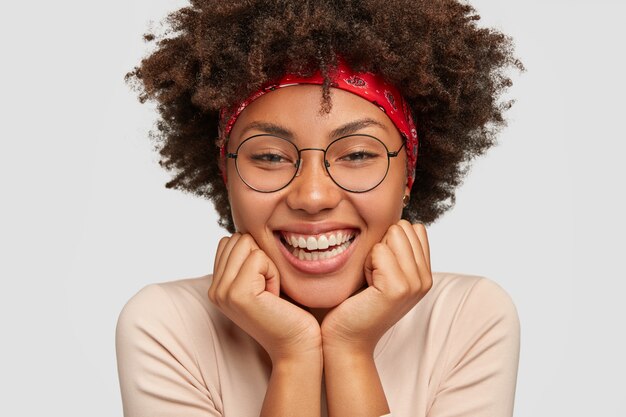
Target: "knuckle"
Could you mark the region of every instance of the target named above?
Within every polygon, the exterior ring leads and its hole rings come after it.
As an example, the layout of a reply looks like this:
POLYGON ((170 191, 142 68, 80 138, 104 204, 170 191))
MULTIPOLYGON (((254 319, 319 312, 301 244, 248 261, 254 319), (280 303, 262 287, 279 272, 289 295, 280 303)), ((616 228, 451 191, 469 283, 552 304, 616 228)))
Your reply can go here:
POLYGON ((416 286, 415 294, 414 292, 413 297, 417 297, 421 299, 423 297, 428 293, 430 289, 430 285, 427 284, 427 283, 421 282, 416 286))
POLYGON ((391 286, 389 292, 392 299, 397 301, 402 299, 411 294, 411 289, 409 284, 405 281, 398 281, 391 286))
POLYGON ((241 235, 240 240, 245 243, 249 243, 253 242, 253 239, 251 235, 249 234, 243 234, 245 235, 241 235))
POLYGON ((423 285, 421 281, 417 280, 417 282, 413 283, 411 286, 411 291, 410 289, 411 295, 412 296, 416 296, 420 295, 423 291, 423 285))
POLYGON ((398 223, 398 225, 403 226, 410 227, 412 226, 410 222, 409 221, 405 219, 401 219, 398 223))
POLYGON ((223 305, 227 308, 231 310, 237 311, 245 309, 246 304, 243 300, 243 298, 234 291, 229 291, 228 293, 224 294, 223 305))
POLYGON ((383 243, 379 242, 372 247, 372 252, 379 254, 385 251, 387 247, 387 245, 383 243))
POLYGON ((261 249, 257 248, 254 248, 250 253, 249 257, 250 257, 255 260, 263 259, 265 255, 265 254, 261 249))
POLYGON ((398 224, 394 224, 389 227, 388 231, 390 234, 391 235, 397 235, 401 233, 403 233, 403 231, 402 227, 398 224))
POLYGON ((387 248, 386 244, 380 243, 381 242, 377 243, 372 247, 371 252, 372 259, 379 259, 380 257, 385 255, 387 248))
POLYGON ((218 306, 228 305, 228 302, 229 294, 227 290, 217 290, 214 295, 215 301, 218 306))
POLYGON ((221 295, 218 291, 214 291, 213 296, 213 302, 218 306, 222 304, 222 299, 221 295))
POLYGON ((423 284, 422 282, 421 291, 425 294, 430 291, 433 285, 433 283, 432 279, 430 279, 424 283, 423 284))
POLYGON ((223 294, 223 301, 225 305, 232 306, 234 301, 232 292, 228 291, 223 294))
POLYGON ((224 238, 221 238, 218 244, 218 248, 222 249, 226 247, 226 246, 230 241, 231 238, 227 237, 222 237, 224 238))

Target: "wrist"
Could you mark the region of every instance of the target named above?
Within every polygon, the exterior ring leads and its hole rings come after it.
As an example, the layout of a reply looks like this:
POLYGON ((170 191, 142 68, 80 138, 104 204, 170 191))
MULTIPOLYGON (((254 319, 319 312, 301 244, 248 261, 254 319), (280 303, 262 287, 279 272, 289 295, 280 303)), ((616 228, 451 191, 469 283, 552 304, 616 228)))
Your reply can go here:
POLYGON ((389 413, 389 408, 380 379, 372 351, 368 349, 358 349, 342 346, 334 346, 324 350, 324 373, 329 411, 329 415, 336 415, 381 416, 389 413))
POLYGON ((316 332, 311 331, 305 334, 301 334, 294 338, 286 339, 277 339, 272 341, 268 346, 264 346, 271 359, 273 364, 278 362, 291 363, 307 362, 316 358, 321 358, 322 354, 322 338, 318 327, 316 332))
POLYGON ((311 350, 297 354, 283 355, 277 356, 272 358, 272 373, 287 374, 293 374, 302 375, 303 373, 312 374, 321 374, 323 369, 323 354, 321 348, 316 351, 311 350))
POLYGON ((361 362, 373 360, 374 354, 374 346, 372 346, 368 343, 325 343, 323 346, 323 359, 325 364, 335 361, 346 363, 351 362, 361 362))
POLYGON ((322 342, 324 356, 329 355, 332 357, 347 355, 362 358, 373 357, 374 350, 378 340, 350 340, 343 338, 333 338, 325 337, 322 342))

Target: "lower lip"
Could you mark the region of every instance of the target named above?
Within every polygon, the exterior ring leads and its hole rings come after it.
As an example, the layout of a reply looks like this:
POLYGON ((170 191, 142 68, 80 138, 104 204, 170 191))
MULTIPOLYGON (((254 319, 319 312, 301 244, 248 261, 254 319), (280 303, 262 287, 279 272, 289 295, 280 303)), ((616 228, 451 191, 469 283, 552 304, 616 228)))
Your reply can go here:
POLYGON ((347 262, 353 252, 360 235, 356 235, 349 246, 341 253, 331 258, 320 260, 302 260, 292 254, 282 242, 279 234, 275 234, 276 239, 281 251, 285 257, 293 267, 303 272, 311 274, 326 274, 335 272, 342 268, 347 262))

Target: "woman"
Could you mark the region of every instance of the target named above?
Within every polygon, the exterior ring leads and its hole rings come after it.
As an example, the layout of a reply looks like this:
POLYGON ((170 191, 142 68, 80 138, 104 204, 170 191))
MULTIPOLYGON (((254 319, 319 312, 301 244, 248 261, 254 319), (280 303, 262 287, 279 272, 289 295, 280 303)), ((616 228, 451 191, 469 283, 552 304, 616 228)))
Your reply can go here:
POLYGON ((455 1, 417 2, 195 2, 169 16, 175 36, 162 39, 155 51, 127 76, 142 90, 141 100, 154 99, 159 103, 162 165, 179 172, 169 185, 212 198, 229 235, 219 242, 212 275, 146 286, 128 302, 120 316, 117 331, 118 366, 125 416, 385 416, 512 416, 519 350, 519 323, 513 301, 497 284, 482 276, 432 272, 425 224, 431 223, 451 206, 444 206, 465 172, 460 164, 490 148, 508 103, 497 103, 498 95, 511 83, 501 72, 510 65, 522 66, 512 57, 510 40, 496 31, 476 28, 473 8, 455 1))

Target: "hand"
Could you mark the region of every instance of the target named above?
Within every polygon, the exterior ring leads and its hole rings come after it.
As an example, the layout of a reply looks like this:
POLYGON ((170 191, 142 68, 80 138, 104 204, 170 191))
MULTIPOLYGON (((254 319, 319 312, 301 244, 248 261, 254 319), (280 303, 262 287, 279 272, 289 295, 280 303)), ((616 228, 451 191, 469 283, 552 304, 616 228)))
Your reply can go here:
POLYGON ((364 272, 368 287, 347 299, 328 313, 322 324, 322 333, 324 353, 329 349, 347 350, 368 355, 373 354, 374 349, 382 335, 420 301, 432 287, 432 279, 429 248, 426 229, 422 224, 411 225, 408 221, 402 220, 389 227, 381 242, 376 244, 367 256, 364 266, 364 272))
POLYGON ((208 294, 210 300, 229 318, 258 342, 266 350, 273 362, 285 359, 295 359, 301 355, 311 353, 315 354, 321 352, 321 334, 319 324, 310 313, 279 297, 280 287, 280 277, 278 269, 273 262, 259 247, 250 234, 236 233, 230 237, 222 238, 219 243, 215 259, 213 278, 208 294))

